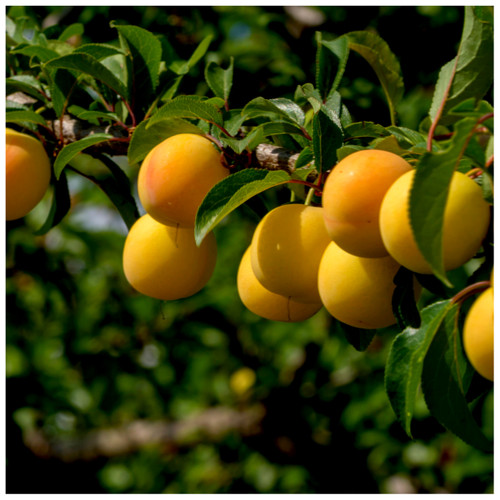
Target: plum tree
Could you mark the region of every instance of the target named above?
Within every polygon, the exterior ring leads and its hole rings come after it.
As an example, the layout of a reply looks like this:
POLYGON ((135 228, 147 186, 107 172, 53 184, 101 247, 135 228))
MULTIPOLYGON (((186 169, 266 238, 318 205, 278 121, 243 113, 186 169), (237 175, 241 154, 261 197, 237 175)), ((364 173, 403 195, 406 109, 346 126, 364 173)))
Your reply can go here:
POLYGON ((493 287, 489 287, 479 295, 472 305, 466 316, 463 332, 463 340, 465 353, 475 370, 488 380, 493 381, 494 375, 494 298, 493 287))
MULTIPOLYGON (((467 415, 470 391, 450 397, 457 366, 467 366, 466 352, 447 340, 461 320, 459 302, 486 288, 483 280, 493 265, 492 213, 494 170, 494 112, 492 103, 493 13, 490 7, 465 7, 463 39, 452 44, 465 49, 441 69, 431 99, 412 99, 419 92, 404 95, 405 83, 399 58, 373 30, 342 33, 315 33, 315 67, 301 73, 301 81, 293 83, 294 71, 280 76, 278 67, 273 83, 249 85, 266 92, 250 95, 240 84, 245 61, 236 61, 209 32, 183 37, 185 45, 162 26, 159 33, 122 21, 108 26, 117 36, 105 44, 93 43, 86 32, 86 44, 73 43, 86 27, 73 16, 72 26, 46 26, 28 18, 29 8, 13 7, 7 17, 6 123, 30 136, 22 154, 7 149, 7 218, 23 216, 41 198, 52 174, 50 207, 33 243, 26 246, 26 235, 37 217, 7 225, 9 294, 16 290, 22 300, 28 285, 23 270, 45 279, 62 279, 60 290, 66 298, 70 278, 80 279, 81 257, 103 255, 93 242, 124 241, 121 234, 83 235, 82 218, 92 214, 85 227, 101 229, 111 203, 129 230, 122 253, 123 276, 139 293, 161 300, 183 299, 196 293, 210 280, 218 254, 213 229, 220 223, 226 258, 224 274, 231 272, 235 248, 248 248, 233 275, 235 304, 229 304, 227 290, 210 289, 210 304, 195 313, 197 320, 206 316, 209 330, 200 337, 202 344, 244 357, 229 364, 234 404, 252 395, 256 404, 264 392, 250 390, 259 374, 253 340, 245 334, 277 332, 285 352, 304 354, 304 368, 317 362, 316 349, 326 349, 326 369, 344 353, 344 341, 363 351, 378 330, 398 322, 389 346, 383 331, 384 358, 386 391, 397 418, 409 435, 417 388, 421 388, 430 411, 443 426, 482 450, 489 450, 489 438, 474 430, 475 415, 467 415), (343 74, 351 65, 351 54, 363 58, 382 86, 346 92, 345 81, 361 81, 363 76, 343 74), (267 326, 254 316, 223 318, 230 305, 231 314, 245 307, 266 319, 288 323, 267 326), (343 334, 332 353, 323 321, 329 310, 332 329, 343 334), (90 213, 89 203, 102 201, 89 190, 89 181, 107 196, 106 205, 90 213), (236 329, 243 334, 241 348, 216 339, 236 329), (251 239, 240 246, 251 223, 247 209, 262 217, 251 239), (309 318, 324 307, 298 338, 289 323, 309 318), (459 174, 445 175, 454 164, 475 179, 459 174), (443 271, 465 264, 449 281, 443 271), (28 207, 18 210, 37 188, 41 190, 28 207), (424 300, 418 300, 417 280, 426 287, 424 300), (82 256, 86 246, 74 244, 79 236, 93 248, 82 256), (34 153, 37 136, 48 153, 34 153), (376 106, 358 106, 359 95, 376 106), (417 189, 411 189, 414 172, 419 174, 417 189), (9 154, 24 168, 13 169, 9 154), (241 321, 254 319, 259 325, 240 325, 241 321), (248 361, 252 369, 233 372, 248 361), (45 250, 50 269, 42 269, 45 250), (243 207, 234 224, 231 214, 243 207), (62 265, 53 266, 56 250, 62 265), (388 115, 378 108, 386 100, 388 115)), ((159 326, 158 304, 140 296, 133 312, 143 325, 159 326)), ((172 309, 173 314, 200 306, 197 300, 172 309)), ((98 289, 113 292, 114 283, 100 280, 98 289)), ((467 330, 483 329, 480 319, 467 322, 467 330)), ((11 331, 24 333, 17 320, 20 314, 14 314, 11 331)), ((16 342, 15 351, 25 354, 23 334, 16 342)), ((487 342, 471 334, 479 344, 475 352, 484 352, 487 342)), ((199 364, 195 375, 210 367, 199 364)), ((33 301, 15 301, 20 307, 33 301)))
POLYGON ((379 212, 383 197, 394 181, 412 168, 410 164, 400 156, 387 151, 371 149, 367 149, 352 153, 339 162, 328 176, 324 186, 322 197, 323 212, 327 230, 333 240, 342 248, 351 254, 363 257, 380 257, 388 255, 380 234, 379 221, 379 212))
POLYGON ((298 322, 310 318, 320 310, 322 306, 321 302, 315 303, 302 303, 285 296, 274 293, 265 288, 257 279, 253 271, 251 263, 251 250, 249 246, 241 258, 237 274, 237 287, 240 298, 244 305, 252 312, 262 317, 273 321, 292 322, 298 322))
MULTIPOLYGON (((452 178, 444 214, 443 237, 443 253, 445 270, 451 270, 460 267, 473 257, 479 249, 487 233, 490 221, 490 207, 483 197, 481 189, 473 180, 463 173, 455 172, 452 178)), ((391 256, 402 265, 415 272, 425 274, 432 273, 431 267, 424 258, 417 245, 411 228, 408 209, 410 191, 415 171, 411 171, 398 178, 387 192, 382 203, 380 214, 380 225, 383 242, 391 256)))
POLYGON ((6 133, 6 220, 13 220, 21 218, 27 214, 41 201, 49 186, 51 177, 51 164, 48 156, 41 142, 32 136, 7 128, 6 133))
POLYGON ((220 155, 215 146, 211 141, 201 135, 184 133, 169 137, 153 148, 146 157, 140 169, 138 179, 138 192, 140 200, 145 210, 155 219, 163 224, 190 227, 194 226, 196 213, 201 202, 210 189, 219 181, 226 177, 229 173, 228 169, 223 166, 220 155))
POLYGON ((189 297, 203 288, 210 278, 215 268, 217 251, 216 241, 213 233, 209 233, 199 247, 196 245, 192 229, 169 226, 160 223, 146 213, 134 223, 127 236, 123 251, 123 269, 126 277, 131 286, 141 293, 151 297, 163 300, 174 300, 189 297))
POLYGON ((251 242, 251 257, 252 267, 256 277, 264 287, 273 292, 300 302, 320 303, 317 281, 317 274, 320 260, 324 250, 331 241, 325 227, 321 207, 309 206, 301 204, 287 204, 276 207, 264 216, 257 226, 251 242))
POLYGON ((395 287, 393 280, 400 266, 396 261, 389 256, 376 258, 366 258, 353 255, 345 251, 332 241, 326 249, 320 263, 318 275, 318 287, 322 303, 332 316, 342 322, 355 327, 365 329, 376 329, 390 326, 396 322, 392 307, 392 297, 395 287))

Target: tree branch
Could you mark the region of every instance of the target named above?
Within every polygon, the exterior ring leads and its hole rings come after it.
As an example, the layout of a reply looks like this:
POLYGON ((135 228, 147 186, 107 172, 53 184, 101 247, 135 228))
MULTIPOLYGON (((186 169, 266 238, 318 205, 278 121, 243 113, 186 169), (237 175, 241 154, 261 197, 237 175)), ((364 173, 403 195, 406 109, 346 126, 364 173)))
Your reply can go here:
MULTIPOLYGON (((56 137, 62 137, 65 145, 79 140, 91 135, 98 133, 104 133, 111 134, 115 140, 113 140, 93 146, 91 147, 95 150, 115 156, 127 155, 129 143, 129 138, 128 131, 119 126, 93 126, 89 127, 87 122, 65 115, 62 120, 57 119, 49 122, 49 128, 55 133, 56 137)), ((291 173, 295 170, 295 162, 300 154, 281 147, 270 144, 259 144, 252 153, 251 166, 271 170, 284 170, 291 173)), ((37 101, 19 91, 6 98, 19 104, 27 104, 37 101)))
POLYGON ((110 457, 129 454, 135 452, 145 446, 157 444, 166 447, 174 447, 192 445, 199 442, 219 439, 224 435, 230 432, 235 431, 244 436, 260 434, 260 425, 265 413, 264 407, 258 405, 243 411, 222 407, 208 409, 197 415, 175 422, 139 420, 134 421, 117 428, 96 429, 76 437, 49 437, 38 429, 31 429, 24 434, 24 441, 27 447, 36 455, 43 458, 56 458, 66 462, 73 462, 79 460, 91 460, 100 457, 110 457))
POLYGON ((265 168, 269 170, 284 170, 291 174, 295 168, 295 163, 299 155, 300 154, 288 150, 284 148, 269 144, 259 144, 254 151, 253 158, 254 162, 261 168, 265 168))

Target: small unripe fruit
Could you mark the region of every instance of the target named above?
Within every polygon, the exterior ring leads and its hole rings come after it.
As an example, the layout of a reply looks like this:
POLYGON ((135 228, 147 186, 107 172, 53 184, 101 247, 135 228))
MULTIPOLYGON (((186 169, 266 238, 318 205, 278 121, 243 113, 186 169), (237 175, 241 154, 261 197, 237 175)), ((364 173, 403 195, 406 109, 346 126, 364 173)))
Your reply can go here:
POLYGON ((161 224, 147 214, 136 221, 127 235, 123 252, 123 268, 126 277, 131 286, 144 295, 163 300, 174 300, 188 297, 195 294, 204 287, 210 278, 215 268, 217 251, 215 238, 212 232, 208 234, 198 248, 195 242, 192 228, 178 228, 161 224))
MULTIPOLYGON (((490 219, 490 208, 488 204, 483 198, 481 189, 473 180, 463 173, 455 172, 452 179, 444 213, 443 236, 443 253, 445 270, 451 270, 460 267, 473 257, 479 249, 488 230, 490 219)), ((417 246, 410 224, 409 213, 409 196, 415 171, 411 171, 400 177, 389 189, 383 201, 380 213, 380 224, 383 241, 390 255, 403 266, 415 272, 425 274, 431 274, 432 270, 417 246)))
POLYGON ((319 291, 323 305, 333 317, 342 322, 352 326, 364 329, 377 329, 389 326, 396 322, 392 309, 392 296, 395 288, 394 279, 400 265, 390 257, 366 258, 355 256, 341 249, 335 242, 331 242, 325 251, 320 264, 318 275, 318 281, 319 291))
POLYGON ((291 322, 297 322, 305 320, 311 317, 321 309, 322 303, 304 303, 298 302, 288 297, 273 293, 265 288, 256 278, 252 268, 250 248, 245 251, 239 266, 237 276, 237 287, 240 298, 243 304, 252 312, 266 319, 274 321, 291 322))
POLYGON ((474 302, 467 314, 464 325, 463 336, 464 349, 468 359, 476 371, 488 380, 493 381, 494 377, 494 297, 493 288, 491 287, 480 294, 474 302))
POLYGON ((31 136, 6 128, 6 220, 13 220, 21 218, 28 214, 42 199, 49 187, 51 175, 51 166, 49 158, 41 142, 31 136))
POLYGON ((280 205, 269 212, 259 223, 252 238, 251 249, 252 268, 257 278, 265 288, 273 292, 293 299, 300 302, 308 302, 319 303, 320 299, 317 286, 317 273, 321 257, 325 248, 331 240, 324 226, 323 216, 321 207, 316 207, 299 204, 280 205))
POLYGON ((216 183, 228 176, 229 172, 221 163, 220 154, 211 141, 200 135, 194 134, 179 134, 168 138, 153 148, 144 160, 139 172, 138 181, 138 192, 140 200, 145 210, 155 219, 164 224, 185 227, 194 227, 197 210, 205 196, 216 183))
POLYGON ((393 153, 381 150, 368 149, 355 152, 346 157, 337 164, 327 178, 323 189, 322 202, 326 227, 333 241, 346 251, 354 255, 365 257, 380 257, 388 255, 381 238, 379 224, 379 212, 383 197, 394 181, 412 168, 409 163, 399 156, 393 153))

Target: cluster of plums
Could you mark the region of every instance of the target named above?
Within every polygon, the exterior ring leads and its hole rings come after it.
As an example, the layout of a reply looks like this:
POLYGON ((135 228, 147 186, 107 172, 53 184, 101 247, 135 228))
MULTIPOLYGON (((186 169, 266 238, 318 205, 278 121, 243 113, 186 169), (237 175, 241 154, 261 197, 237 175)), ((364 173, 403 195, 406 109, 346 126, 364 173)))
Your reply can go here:
MULTIPOLYGON (((408 162, 398 155, 382 150, 367 149, 352 153, 337 164, 329 174, 323 188, 321 207, 294 203, 278 206, 265 215, 257 226, 249 246, 242 256, 237 275, 237 289, 243 304, 252 312, 269 320, 295 322, 310 318, 324 306, 331 315, 345 324, 364 329, 379 329, 396 323, 392 307, 395 275, 401 266, 422 275, 433 272, 416 245, 409 219, 409 195, 415 170, 408 162)), ((213 233, 208 233, 200 245, 196 244, 193 230, 197 210, 205 196, 214 185, 230 174, 221 161, 221 154, 210 140, 197 134, 179 134, 166 139, 151 150, 141 165, 138 178, 138 195, 146 213, 136 221, 128 233, 123 250, 123 267, 125 276, 132 287, 144 295, 163 300, 176 300, 193 295, 204 287, 214 271, 217 255, 216 241, 213 233)), ((445 270, 455 269, 470 260, 480 248, 490 223, 490 206, 483 198, 481 188, 465 174, 454 172, 444 213, 443 248, 445 270)), ((40 202, 49 185, 51 173, 50 161, 41 143, 31 136, 7 128, 6 141, 6 219, 11 220, 23 217, 40 202)), ((493 288, 490 287, 476 299, 467 316, 464 328, 464 348, 473 366, 486 378, 493 379, 493 288)), ((415 280, 414 294, 421 292, 415 280)))
POLYGON ((210 279, 216 265, 217 247, 213 233, 207 234, 199 247, 194 239, 194 228, 197 209, 210 189, 229 174, 229 170, 222 165, 220 154, 211 141, 198 134, 179 134, 168 138, 152 149, 142 163, 138 177, 138 196, 146 213, 136 221, 128 233, 123 250, 123 267, 126 278, 136 290, 151 297, 163 300, 174 300, 188 297, 200 291, 210 279))
MULTIPOLYGON (((310 318, 323 307, 339 321, 358 328, 379 329, 396 323, 392 306, 395 276, 401 265, 417 273, 427 274, 433 272, 417 247, 410 225, 408 211, 410 189, 415 170, 407 161, 395 154, 386 151, 369 149, 353 153, 339 162, 327 177, 322 194, 322 207, 293 203, 278 206, 265 215, 256 227, 250 244, 242 256, 237 275, 237 289, 243 304, 255 314, 273 321, 297 322, 310 318)), ((166 300, 182 298, 197 292, 206 284, 214 268, 216 257, 216 242, 211 232, 197 248, 193 230, 196 212, 202 200, 213 185, 228 175, 213 144, 203 136, 180 134, 166 139, 149 153, 139 171, 138 184, 139 198, 147 213, 132 228, 126 240, 123 257, 125 275, 134 288, 147 295, 166 300)), ((467 175, 456 172, 452 180, 444 217, 443 250, 446 271, 457 268, 472 258, 481 246, 490 222, 490 207, 483 198, 481 188, 467 175)), ((415 280, 415 294, 420 294, 419 286, 415 280)))

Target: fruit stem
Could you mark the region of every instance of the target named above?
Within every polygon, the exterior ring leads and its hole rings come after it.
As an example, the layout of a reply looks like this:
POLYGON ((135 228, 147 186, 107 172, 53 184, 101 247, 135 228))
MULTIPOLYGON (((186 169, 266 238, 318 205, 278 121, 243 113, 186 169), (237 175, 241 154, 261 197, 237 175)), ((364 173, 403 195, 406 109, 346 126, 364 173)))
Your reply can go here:
POLYGON ((311 188, 310 188, 306 197, 304 204, 307 206, 311 205, 312 200, 315 190, 315 188, 313 187, 311 188))
POLYGON ((489 281, 484 281, 478 282, 468 286, 456 294, 451 300, 451 304, 460 304, 470 297, 474 295, 483 291, 491 286, 491 281, 487 280, 489 281))

